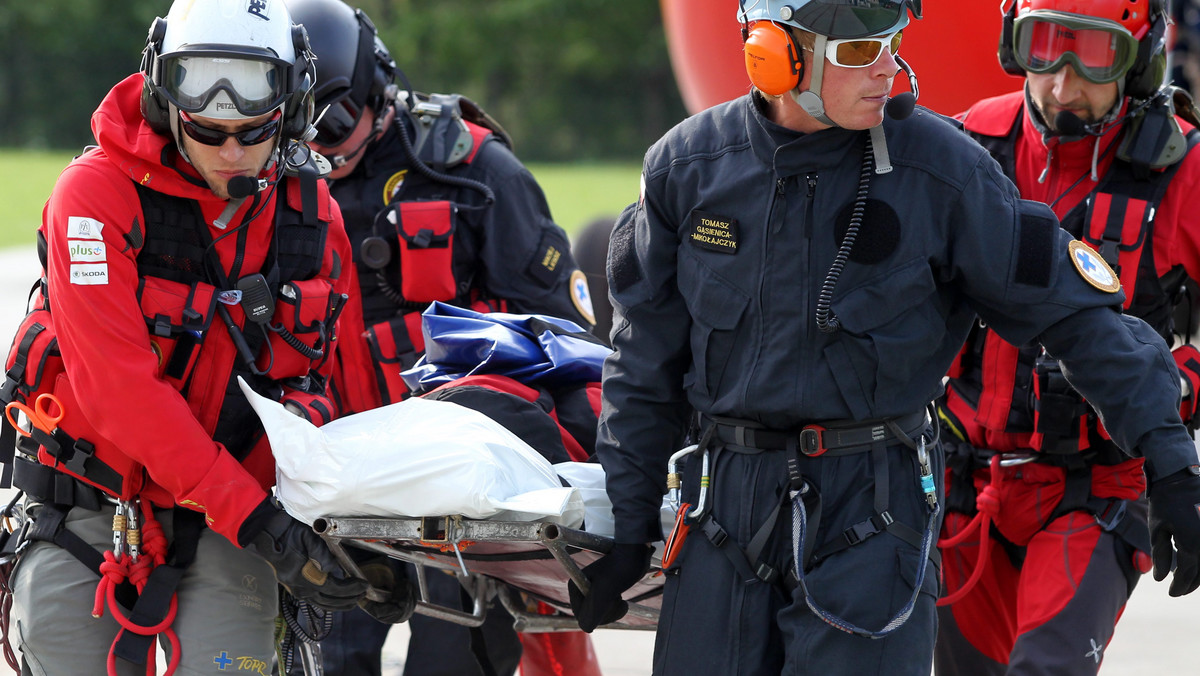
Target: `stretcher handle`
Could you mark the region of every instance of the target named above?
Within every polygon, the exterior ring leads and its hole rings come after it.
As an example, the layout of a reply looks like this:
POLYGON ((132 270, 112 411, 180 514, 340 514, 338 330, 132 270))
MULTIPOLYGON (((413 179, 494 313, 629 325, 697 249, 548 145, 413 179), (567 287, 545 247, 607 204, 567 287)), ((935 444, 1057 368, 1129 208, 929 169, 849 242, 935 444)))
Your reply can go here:
MULTIPOLYGON (((326 544, 347 573, 360 579, 367 580, 361 569, 338 541, 334 538, 321 536, 326 544)), ((368 600, 376 602, 386 602, 391 598, 387 592, 369 584, 365 595, 368 600)))

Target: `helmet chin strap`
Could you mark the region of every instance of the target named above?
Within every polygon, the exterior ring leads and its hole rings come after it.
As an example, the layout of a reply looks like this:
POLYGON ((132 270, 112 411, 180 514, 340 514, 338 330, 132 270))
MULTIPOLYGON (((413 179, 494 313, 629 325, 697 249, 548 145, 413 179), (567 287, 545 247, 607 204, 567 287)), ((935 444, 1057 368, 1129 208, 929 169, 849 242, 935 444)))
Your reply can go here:
POLYGON ((832 126, 839 126, 825 114, 824 105, 819 93, 822 85, 825 48, 828 39, 825 35, 816 34, 813 50, 812 67, 812 75, 808 89, 800 92, 797 87, 789 92, 795 102, 811 116, 822 123, 832 126))

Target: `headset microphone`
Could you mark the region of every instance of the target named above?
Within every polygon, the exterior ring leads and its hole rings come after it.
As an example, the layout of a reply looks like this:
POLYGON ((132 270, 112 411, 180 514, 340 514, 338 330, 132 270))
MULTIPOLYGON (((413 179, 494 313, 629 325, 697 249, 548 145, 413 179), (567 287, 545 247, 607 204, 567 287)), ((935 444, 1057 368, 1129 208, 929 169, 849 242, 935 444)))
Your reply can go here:
POLYGON ((1078 136, 1085 136, 1088 132, 1087 125, 1081 118, 1070 111, 1064 110, 1057 113, 1054 119, 1054 128, 1060 135, 1069 137, 1078 136))
POLYGON ((264 189, 267 185, 267 181, 240 175, 232 178, 227 182, 226 191, 229 196, 229 200, 225 208, 218 218, 214 220, 213 225, 219 229, 225 229, 237 210, 242 204, 246 198, 264 189))
POLYGON ((226 190, 231 199, 242 199, 253 195, 261 190, 264 186, 258 179, 242 175, 229 179, 226 190))
POLYGON ((910 92, 904 92, 888 99, 885 108, 887 115, 895 120, 903 120, 911 115, 915 107, 916 101, 919 96, 919 89, 917 79, 913 70, 902 58, 897 55, 893 57, 906 74, 909 80, 910 92))

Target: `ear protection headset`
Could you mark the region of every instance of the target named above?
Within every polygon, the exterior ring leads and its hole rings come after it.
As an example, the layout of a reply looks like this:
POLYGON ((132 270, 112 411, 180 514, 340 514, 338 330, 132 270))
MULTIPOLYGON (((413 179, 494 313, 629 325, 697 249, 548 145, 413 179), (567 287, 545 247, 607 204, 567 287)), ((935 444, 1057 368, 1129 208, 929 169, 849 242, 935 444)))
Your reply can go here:
MULTIPOLYGON (((1125 96, 1138 99, 1150 98, 1161 87, 1166 69, 1166 46, 1165 37, 1169 19, 1165 0, 1149 0, 1150 30, 1139 40, 1137 58, 1125 77, 1125 96)), ((1014 28, 1018 3, 1014 0, 1004 14, 997 56, 1005 72, 1011 75, 1023 77, 1027 74, 1017 62, 1013 50, 1014 28)))
MULTIPOLYGON (((308 141, 315 136, 316 131, 312 124, 314 113, 315 59, 309 45, 307 35, 302 26, 293 24, 291 28, 292 42, 295 53, 293 84, 292 92, 284 104, 281 133, 284 138, 308 141)), ((156 79, 155 64, 162 51, 162 44, 167 28, 167 20, 157 16, 149 29, 146 46, 143 51, 140 69, 144 77, 140 101, 141 113, 151 129, 160 134, 172 136, 169 103, 155 90, 159 83, 156 79)))
POLYGON ((1139 99, 1149 98, 1161 88, 1166 70, 1166 34, 1169 18, 1165 0, 1150 0, 1151 28, 1139 42, 1137 58, 1126 77, 1126 96, 1139 99))
POLYGON ((751 83, 765 94, 773 96, 783 95, 798 86, 803 76, 804 68, 799 49, 791 35, 785 28, 771 21, 756 21, 743 27, 745 64, 751 83))

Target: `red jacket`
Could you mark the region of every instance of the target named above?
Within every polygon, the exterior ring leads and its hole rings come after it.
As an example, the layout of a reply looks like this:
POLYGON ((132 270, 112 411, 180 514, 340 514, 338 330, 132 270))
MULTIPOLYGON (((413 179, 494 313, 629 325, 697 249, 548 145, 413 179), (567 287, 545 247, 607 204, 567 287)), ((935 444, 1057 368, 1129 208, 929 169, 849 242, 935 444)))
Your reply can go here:
MULTIPOLYGON (((161 364, 139 301, 139 274, 135 252, 126 235, 146 225, 135 181, 157 192, 197 202, 214 240, 225 232, 210 225, 228 204, 196 181, 197 172, 176 153, 174 140, 151 131, 139 112, 142 77, 134 74, 114 87, 91 118, 99 148, 85 152, 63 171, 44 209, 41 230, 46 239, 48 292, 67 377, 68 395, 98 437, 146 468, 147 480, 141 496, 159 506, 180 505, 205 512, 209 526, 236 543, 238 527, 274 483, 274 463, 265 437, 259 438, 241 462, 212 438, 221 407, 249 405, 241 396, 226 397, 226 386, 238 352, 223 322, 216 318, 205 332, 185 395, 160 375, 161 364), (80 239, 80 224, 87 220, 93 239, 80 239), (87 270, 91 283, 79 283, 87 270)), ((218 240, 213 248, 227 276, 236 259, 241 261, 237 278, 261 270, 274 234, 275 199, 283 189, 259 192, 267 204, 248 198, 231 221, 231 230, 252 207, 263 209, 241 233, 218 240)), ((356 286, 348 243, 337 204, 330 199, 324 182, 319 181, 319 220, 329 222, 319 278, 329 279, 335 293, 350 293, 356 286)), ((246 325, 240 306, 227 308, 238 326, 246 325)), ((333 362, 328 358, 319 368, 327 377, 333 362)))
MULTIPOLYGON (((1026 109, 1023 90, 977 102, 962 118, 966 130, 986 136, 1003 137, 1011 130, 1018 115, 1020 128, 1015 137, 1015 181, 1022 198, 1047 203, 1061 220, 1099 185, 1092 178, 1092 162, 1098 147, 1096 174, 1102 181, 1116 154, 1115 150, 1127 128, 1124 124, 1116 125, 1101 137, 1089 136, 1064 143, 1057 135, 1045 139, 1026 109)), ((1200 150, 1187 153, 1173 177, 1154 216, 1150 245, 1157 274, 1161 277, 1173 269, 1182 267, 1191 279, 1200 279, 1200 214, 1191 203, 1200 188, 1200 150)), ((1026 401, 1013 401, 1013 374, 1006 375, 998 371, 1016 368, 1024 371, 1015 375, 1017 379, 1029 379, 1028 367, 1016 364, 1016 347, 1003 354, 991 351, 984 360, 986 366, 997 370, 982 376, 983 390, 976 415, 966 415, 967 408, 955 390, 957 382, 950 380, 949 408, 958 416, 974 446, 1002 451, 1030 448, 1030 432, 1005 432, 1003 423, 1009 408, 1028 405, 1026 401)), ((1177 118, 1185 134, 1193 128, 1185 120, 1177 118)), ((989 341, 1000 341, 990 329, 985 337, 989 341)))

